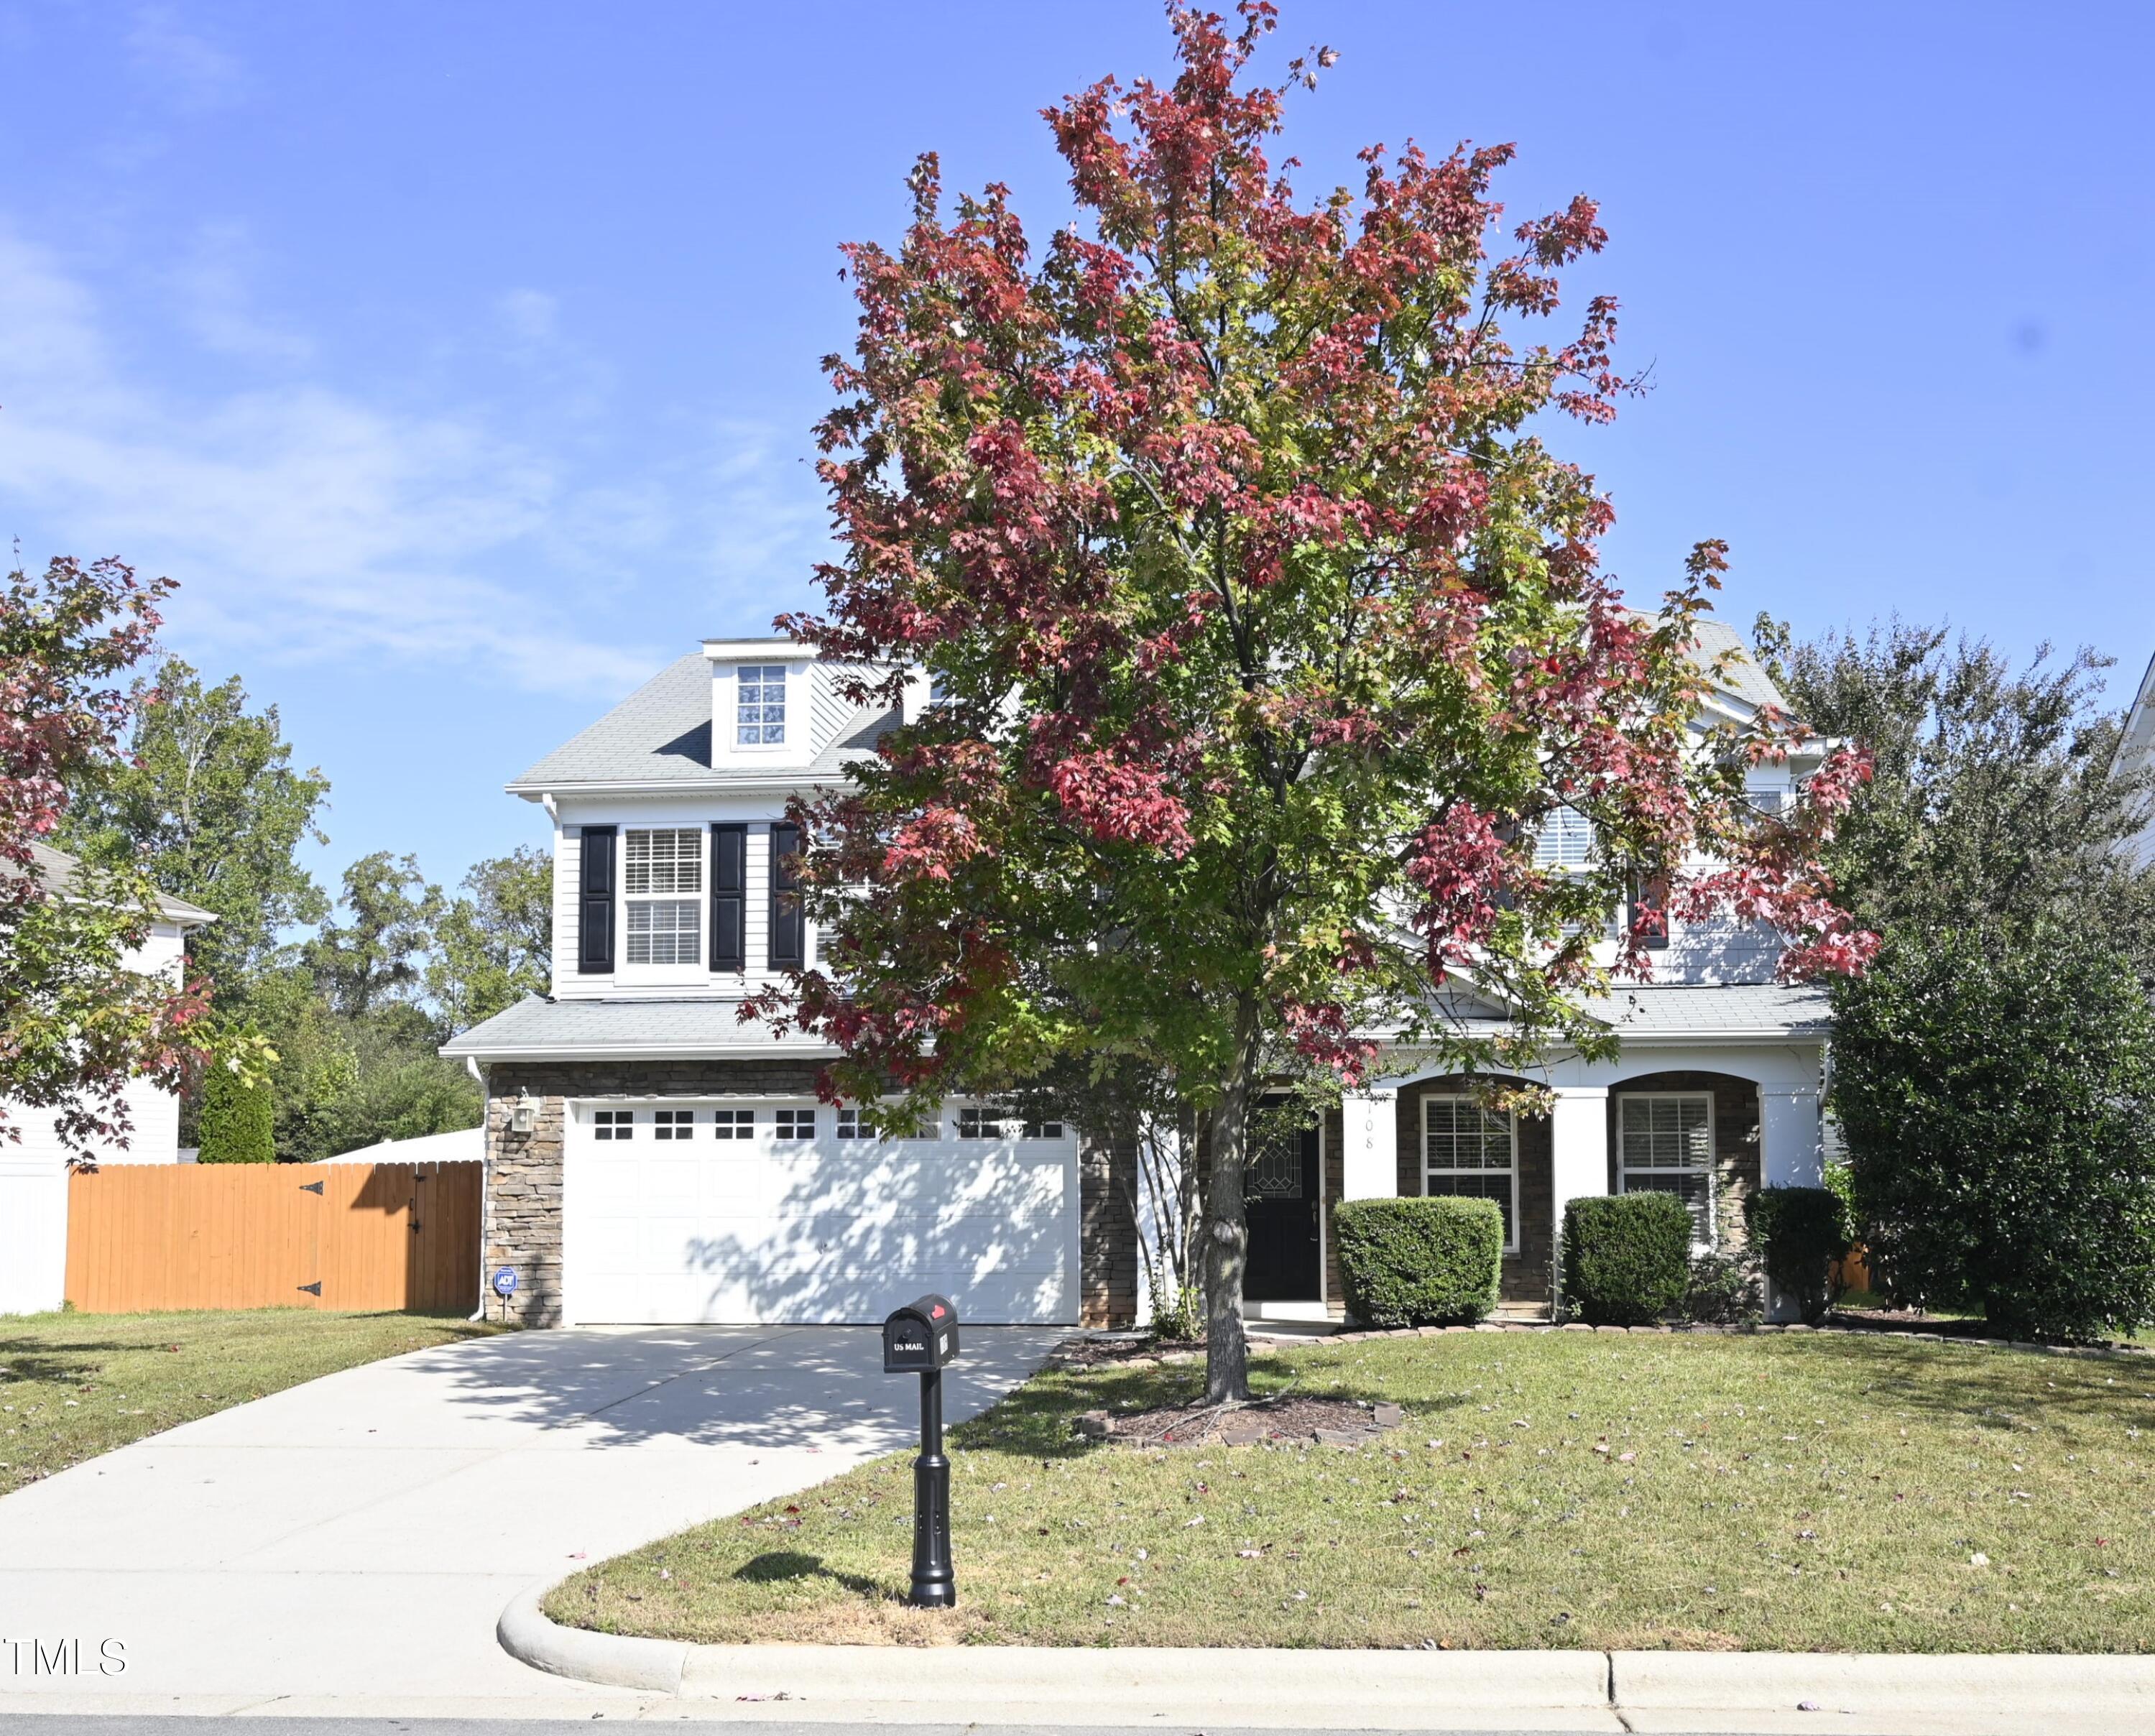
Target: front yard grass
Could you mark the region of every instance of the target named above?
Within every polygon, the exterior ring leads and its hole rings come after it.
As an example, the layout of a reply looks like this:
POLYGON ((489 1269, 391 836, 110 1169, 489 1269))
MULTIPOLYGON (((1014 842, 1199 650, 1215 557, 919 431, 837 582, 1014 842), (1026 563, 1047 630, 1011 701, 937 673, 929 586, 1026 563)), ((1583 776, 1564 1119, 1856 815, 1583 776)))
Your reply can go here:
POLYGON ((495 1330, 454 1318, 382 1313, 341 1314, 283 1309, 103 1314, 71 1313, 0 1318, 0 1495, 95 1455, 241 1402, 362 1363, 495 1330))
MULTIPOLYGON (((1077 1415, 1192 1398, 1202 1384, 1196 1364, 1044 1374, 952 1436, 958 1610, 908 1609, 912 1454, 890 1456, 791 1498, 702 1526, 583 1571, 553 1590, 545 1609, 557 1622, 694 1641, 1120 1645, 2144 1652, 2155 1641, 2155 1362, 2123 1355, 2083 1358, 1851 1334, 1730 1336, 1546 1333, 1458 1334, 1286 1349, 1255 1360, 1254 1386, 1404 1403, 1406 1426, 1363 1448, 1264 1447, 1142 1451, 1074 1438, 1077 1415)), ((912 1405, 912 1382, 892 1382, 893 1408, 912 1405)))

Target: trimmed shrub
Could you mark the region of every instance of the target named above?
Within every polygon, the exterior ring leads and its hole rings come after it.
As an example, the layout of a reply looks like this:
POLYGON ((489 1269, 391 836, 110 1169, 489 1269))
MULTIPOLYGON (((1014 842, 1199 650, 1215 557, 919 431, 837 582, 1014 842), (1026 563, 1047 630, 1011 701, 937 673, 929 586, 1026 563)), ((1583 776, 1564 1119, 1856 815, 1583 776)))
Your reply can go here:
POLYGON ((247 1086, 228 1066, 212 1066, 204 1076, 198 1127, 199 1160, 205 1163, 268 1163, 275 1161, 273 1102, 268 1083, 247 1086))
POLYGON ((1693 1222, 1687 1207, 1671 1193, 1645 1191, 1616 1196, 1582 1197, 1570 1201, 1565 1211, 1560 1249, 1564 1298, 1569 1310, 1589 1324, 1628 1325, 1653 1324, 1678 1307, 1687 1295, 1693 1222))
POLYGON ((1830 1302, 1830 1267, 1850 1247, 1845 1206, 1838 1194, 1825 1187, 1769 1187, 1759 1189, 1745 1202, 1746 1221, 1752 1242, 1760 1250, 1765 1277, 1797 1304, 1804 1322, 1815 1324, 1825 1314, 1830 1302))
POLYGON ((1496 1202, 1484 1199, 1429 1197, 1343 1201, 1333 1212, 1348 1308, 1358 1321, 1374 1328, 1471 1323, 1484 1318, 1497 1301, 1503 1239, 1502 1217, 1496 1202))
POLYGON ((1757 1262, 1748 1253, 1702 1254, 1692 1261, 1681 1311, 1685 1320, 1697 1324, 1733 1325, 1754 1324, 1763 1319, 1763 1306, 1757 1262))

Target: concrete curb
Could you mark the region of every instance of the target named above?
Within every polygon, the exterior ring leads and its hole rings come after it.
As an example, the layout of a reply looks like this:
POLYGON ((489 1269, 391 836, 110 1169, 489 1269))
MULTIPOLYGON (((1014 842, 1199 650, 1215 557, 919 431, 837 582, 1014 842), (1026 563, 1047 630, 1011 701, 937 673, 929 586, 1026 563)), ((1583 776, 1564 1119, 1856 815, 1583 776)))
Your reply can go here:
POLYGON ((1379 1651, 1223 1648, 695 1645, 563 1629, 543 1616, 535 1590, 512 1602, 497 1627, 502 1646, 522 1662, 558 1676, 689 1701, 740 1703, 738 1716, 918 1723, 1140 1726, 1154 1721, 1312 1728, 1427 1728, 1458 1713, 1492 1714, 1499 1723, 1548 1713, 1574 1728, 1579 1714, 1642 1716, 1658 1728, 1726 1728, 1714 1719, 1780 1721, 1822 1711, 1929 1728, 1937 1718, 1973 1720, 1969 1727, 2040 1728, 2060 1718, 2115 1721, 2118 1728, 2147 1728, 2155 1713, 2155 1656, 2075 1655, 1379 1651))
POLYGON ((553 1675, 596 1684, 671 1695, 681 1692, 685 1661, 691 1647, 684 1642, 610 1635, 560 1626, 544 1616, 540 1605, 549 1585, 521 1595, 504 1609, 497 1622, 496 1637, 502 1648, 521 1662, 553 1675))

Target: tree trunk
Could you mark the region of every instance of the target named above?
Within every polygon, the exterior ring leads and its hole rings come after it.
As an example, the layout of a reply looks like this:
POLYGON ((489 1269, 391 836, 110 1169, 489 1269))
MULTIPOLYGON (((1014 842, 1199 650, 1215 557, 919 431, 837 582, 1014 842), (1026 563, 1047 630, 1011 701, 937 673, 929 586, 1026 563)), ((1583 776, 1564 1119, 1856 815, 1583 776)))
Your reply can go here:
POLYGON ((1208 1403, 1239 1402, 1248 1400, 1247 1349, 1241 1311, 1248 1245, 1243 1181, 1257 1046, 1252 1032, 1254 1018, 1241 1020, 1231 1073, 1212 1113, 1205 1257, 1206 1397, 1208 1403))

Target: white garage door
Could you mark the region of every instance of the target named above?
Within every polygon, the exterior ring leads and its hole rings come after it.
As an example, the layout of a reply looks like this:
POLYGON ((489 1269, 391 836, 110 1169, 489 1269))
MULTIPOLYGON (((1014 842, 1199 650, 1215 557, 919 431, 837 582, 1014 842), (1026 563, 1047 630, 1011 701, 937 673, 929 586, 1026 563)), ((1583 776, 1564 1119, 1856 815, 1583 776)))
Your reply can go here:
POLYGON ((1076 1321, 1078 1220, 1077 1139, 1061 1126, 1001 1125, 951 1109, 934 1138, 887 1141, 842 1135, 838 1110, 804 1100, 674 1100, 576 1104, 566 1133, 564 1202, 564 1309, 571 1323, 837 1323, 874 1321, 924 1291, 950 1295, 966 1322, 1044 1324, 1076 1321))

